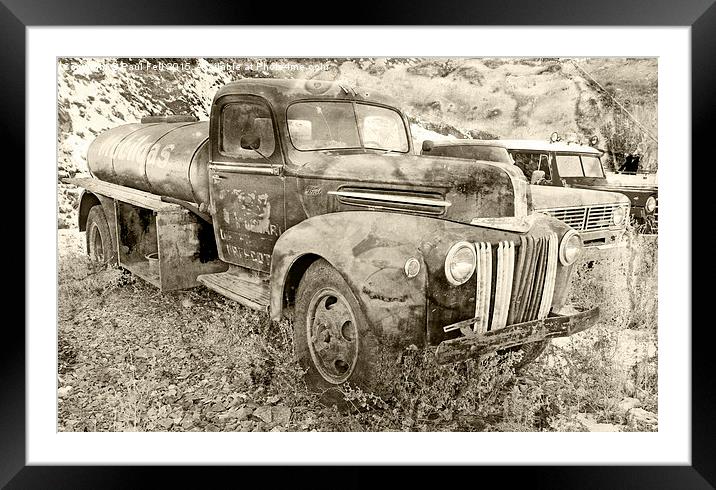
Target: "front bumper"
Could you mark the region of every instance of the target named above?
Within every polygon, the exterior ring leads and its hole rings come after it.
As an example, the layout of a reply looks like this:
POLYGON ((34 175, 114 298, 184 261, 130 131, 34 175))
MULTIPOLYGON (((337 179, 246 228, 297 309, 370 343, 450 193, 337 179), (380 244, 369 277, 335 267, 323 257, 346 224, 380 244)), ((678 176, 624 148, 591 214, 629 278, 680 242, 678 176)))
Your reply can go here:
POLYGON ((480 334, 473 333, 470 327, 477 319, 473 318, 447 326, 453 329, 461 329, 462 337, 441 342, 438 346, 436 352, 437 363, 444 364, 457 362, 493 351, 517 346, 528 343, 540 341, 551 338, 569 336, 582 331, 594 325, 599 317, 599 306, 589 310, 569 315, 557 315, 538 320, 511 325, 494 331, 490 331, 480 334))

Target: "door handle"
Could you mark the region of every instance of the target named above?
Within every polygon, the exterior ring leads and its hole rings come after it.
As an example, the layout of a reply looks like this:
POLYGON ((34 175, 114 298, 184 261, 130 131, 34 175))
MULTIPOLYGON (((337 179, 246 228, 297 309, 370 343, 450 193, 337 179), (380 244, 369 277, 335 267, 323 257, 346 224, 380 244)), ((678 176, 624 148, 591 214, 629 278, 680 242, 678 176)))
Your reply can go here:
POLYGON ((216 182, 226 179, 226 177, 217 174, 213 174, 212 176, 212 180, 216 182))

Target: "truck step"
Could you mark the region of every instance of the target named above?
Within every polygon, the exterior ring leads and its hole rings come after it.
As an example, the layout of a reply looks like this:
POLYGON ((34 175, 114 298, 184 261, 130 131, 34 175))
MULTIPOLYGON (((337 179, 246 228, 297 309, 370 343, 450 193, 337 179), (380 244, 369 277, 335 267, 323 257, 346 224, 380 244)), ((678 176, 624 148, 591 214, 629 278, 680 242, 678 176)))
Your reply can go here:
POLYGON ((267 311, 270 300, 270 290, 268 280, 237 267, 231 267, 228 271, 219 273, 205 274, 197 276, 198 282, 218 293, 247 307, 261 311, 267 311))

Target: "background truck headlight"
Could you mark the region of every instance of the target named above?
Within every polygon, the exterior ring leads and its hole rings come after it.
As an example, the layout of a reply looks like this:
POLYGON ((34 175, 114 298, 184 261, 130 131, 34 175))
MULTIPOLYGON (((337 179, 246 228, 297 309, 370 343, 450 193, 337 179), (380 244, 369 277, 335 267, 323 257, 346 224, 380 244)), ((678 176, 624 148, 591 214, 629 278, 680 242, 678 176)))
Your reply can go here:
POLYGON ((577 232, 573 230, 569 230, 563 237, 559 249, 559 255, 560 261, 563 265, 568 266, 574 263, 581 254, 583 250, 583 244, 581 238, 577 232))
POLYGON ((458 242, 451 247, 446 257, 445 264, 445 271, 446 277, 451 284, 456 285, 460 285, 468 281, 474 272, 476 267, 476 254, 473 244, 466 242, 458 242))
POLYGON ((612 213, 612 220, 615 225, 620 225, 624 222, 627 212, 625 208, 621 206, 615 207, 612 213))
POLYGON ((646 212, 651 213, 655 210, 656 206, 656 200, 654 196, 650 196, 646 201, 645 204, 645 208, 646 212))

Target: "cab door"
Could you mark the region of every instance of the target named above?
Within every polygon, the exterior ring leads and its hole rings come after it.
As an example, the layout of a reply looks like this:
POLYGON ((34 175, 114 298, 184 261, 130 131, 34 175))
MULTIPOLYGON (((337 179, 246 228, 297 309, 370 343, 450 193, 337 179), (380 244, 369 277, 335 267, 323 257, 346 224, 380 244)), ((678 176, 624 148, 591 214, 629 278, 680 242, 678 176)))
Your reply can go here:
POLYGON ((285 228, 283 160, 275 119, 268 103, 262 97, 228 95, 217 100, 212 110, 210 137, 211 141, 209 177, 211 208, 219 257, 225 262, 264 272, 270 272, 272 250, 276 241, 285 228))

